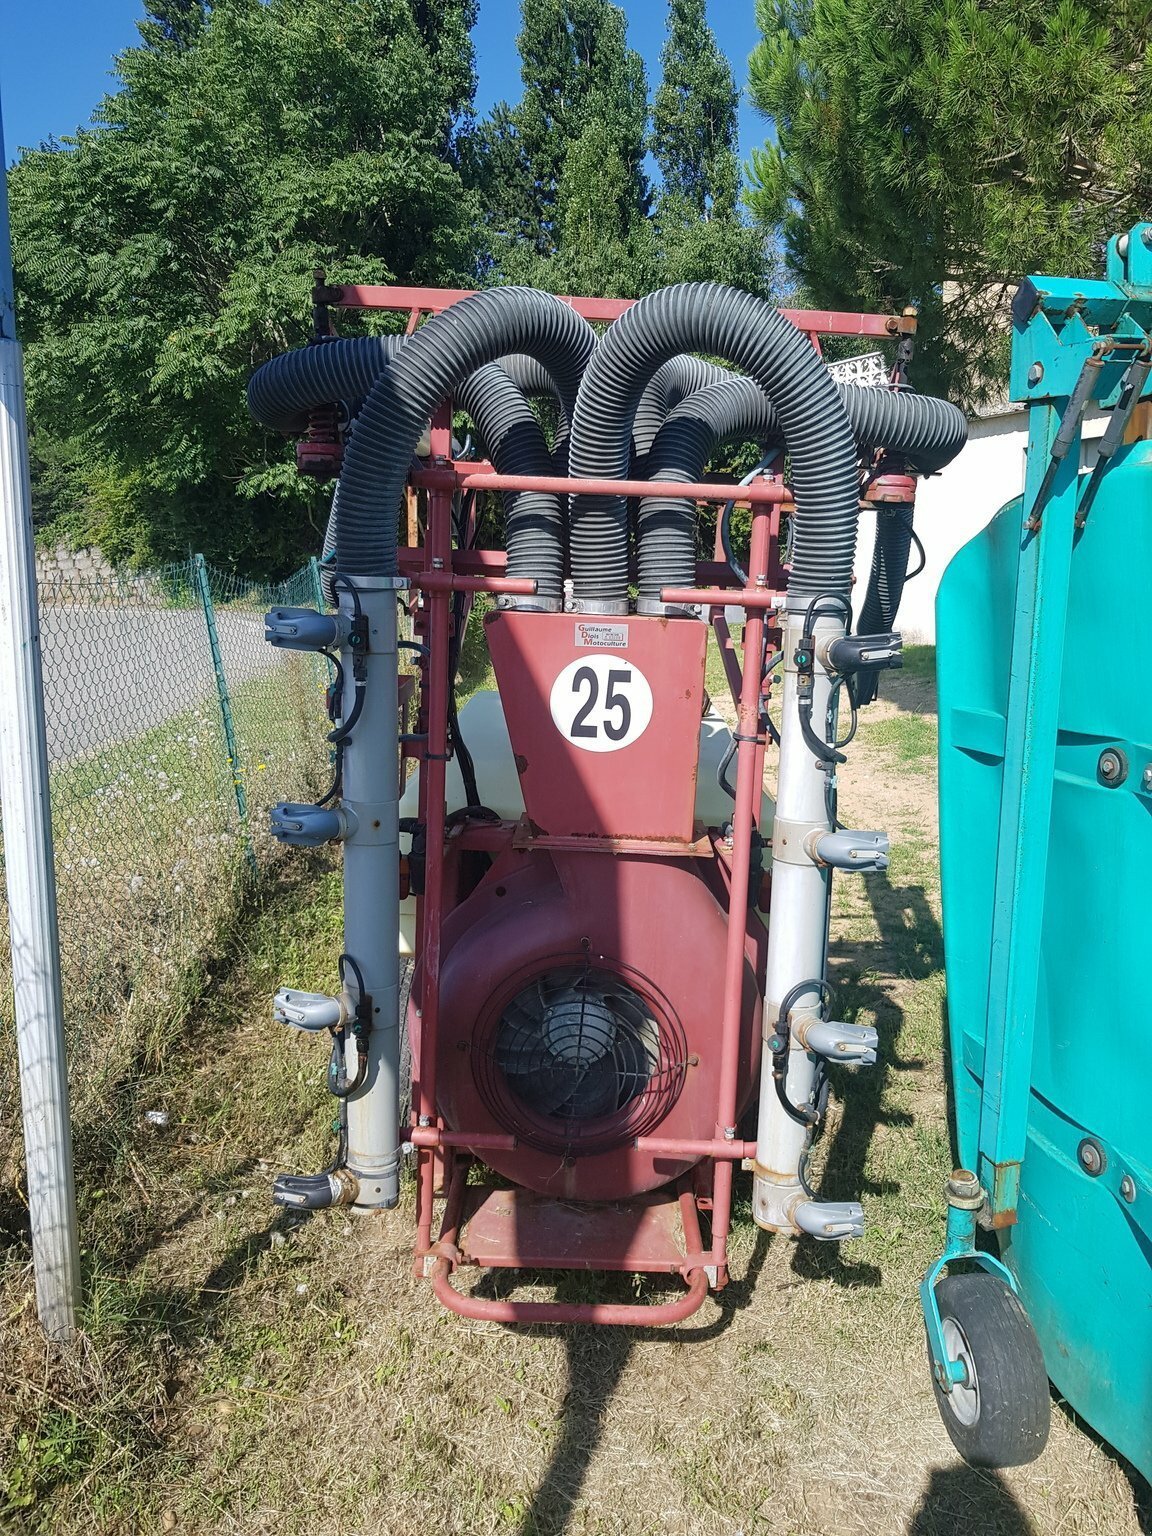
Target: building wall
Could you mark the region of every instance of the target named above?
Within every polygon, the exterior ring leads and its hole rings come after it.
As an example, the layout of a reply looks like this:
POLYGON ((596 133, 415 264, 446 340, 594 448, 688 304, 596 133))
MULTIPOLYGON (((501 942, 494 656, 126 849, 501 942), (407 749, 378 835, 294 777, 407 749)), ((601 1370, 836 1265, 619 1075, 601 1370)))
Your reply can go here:
MULTIPOLYGON (((926 550, 925 572, 907 585, 896 623, 908 644, 935 642, 935 597, 941 576, 955 553, 988 523, 997 510, 1023 490, 1025 448, 1027 440, 1027 411, 1016 411, 970 422, 968 443, 957 459, 940 474, 919 485, 914 527, 926 550)), ((856 563, 855 610, 862 605, 871 564, 876 514, 866 511, 861 514, 856 563)), ((1094 462, 1094 444, 1103 433, 1109 413, 1096 411, 1087 417, 1084 428, 1085 466, 1094 462)))

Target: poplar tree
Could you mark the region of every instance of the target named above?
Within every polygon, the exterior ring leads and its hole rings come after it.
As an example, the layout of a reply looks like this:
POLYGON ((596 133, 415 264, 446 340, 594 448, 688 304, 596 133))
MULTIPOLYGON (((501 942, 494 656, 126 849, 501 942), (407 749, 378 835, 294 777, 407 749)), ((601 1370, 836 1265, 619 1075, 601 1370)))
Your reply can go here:
POLYGON ((667 38, 662 54, 662 80, 653 102, 652 148, 662 177, 656 211, 662 281, 717 280, 764 292, 768 282, 764 233, 744 224, 739 213, 740 168, 737 153, 737 90, 731 69, 708 24, 705 0, 670 0, 667 38))
POLYGON ((652 263, 647 254, 650 193, 643 165, 648 111, 646 78, 642 58, 627 45, 625 13, 607 0, 523 0, 519 45, 524 93, 516 107, 500 103, 482 129, 484 163, 481 183, 492 235, 495 274, 505 280, 529 282, 546 288, 611 293, 641 291, 650 284, 652 263))

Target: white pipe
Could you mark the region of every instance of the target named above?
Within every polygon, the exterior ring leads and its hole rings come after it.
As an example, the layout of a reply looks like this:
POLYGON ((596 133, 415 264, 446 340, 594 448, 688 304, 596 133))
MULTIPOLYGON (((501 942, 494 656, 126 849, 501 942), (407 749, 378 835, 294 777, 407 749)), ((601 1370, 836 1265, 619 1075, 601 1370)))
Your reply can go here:
POLYGON ((15 332, 3 148, 0 134, 0 702, 0 793, 29 1207, 38 1316, 47 1336, 64 1341, 73 1335, 79 1295, 79 1261, 51 823, 34 548, 31 519, 22 356, 15 332))
MULTIPOLYGON (((772 895, 765 983, 764 1025, 753 1207, 755 1222, 768 1230, 798 1232, 797 1209, 806 1199, 798 1175, 807 1129, 788 1116, 778 1099, 772 1075, 774 1056, 767 1043, 775 1031, 781 1002, 798 983, 825 977, 830 871, 816 864, 802 846, 812 828, 828 829, 825 775, 803 736, 798 707, 797 671, 794 656, 804 631, 804 612, 787 613, 783 640, 784 676, 776 814, 773 831, 772 895)), ((785 1084, 791 1103, 807 1106, 813 1087, 816 1062, 798 1038, 797 1024, 818 1015, 820 998, 814 987, 795 1001, 785 1084)), ((818 658, 819 642, 815 661, 812 730, 822 739, 831 684, 828 672, 818 658)), ((830 615, 816 618, 814 629, 820 643, 845 633, 845 620, 830 615)))
MULTIPOLYGON (((342 807, 349 816, 350 830, 344 841, 344 949, 360 969, 372 1007, 365 1082, 348 1100, 348 1149, 346 1165, 358 1182, 357 1206, 391 1208, 399 1201, 399 961, 396 940, 399 922, 397 639, 397 584, 388 578, 350 576, 346 579, 354 586, 369 627, 364 705, 344 747, 342 807)), ((346 643, 341 650, 345 677, 343 708, 347 714, 352 708, 353 653, 346 643)), ((350 1033, 346 1049, 346 1071, 351 1078, 357 1071, 356 1043, 350 1033)), ((340 609, 351 619, 353 608, 352 596, 340 583, 340 609)), ((345 977, 353 996, 357 995, 355 972, 350 966, 345 977)))

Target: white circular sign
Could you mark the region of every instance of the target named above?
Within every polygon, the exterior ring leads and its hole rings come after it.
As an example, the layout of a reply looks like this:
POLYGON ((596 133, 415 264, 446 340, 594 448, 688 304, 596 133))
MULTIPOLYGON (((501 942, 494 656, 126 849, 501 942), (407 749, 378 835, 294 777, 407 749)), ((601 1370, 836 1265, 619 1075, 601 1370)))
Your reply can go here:
POLYGON ((590 752, 611 752, 627 747, 639 738, 650 723, 653 707, 652 691, 646 678, 633 663, 616 654, 592 653, 572 661, 558 675, 551 689, 550 711, 558 730, 575 746, 590 752))

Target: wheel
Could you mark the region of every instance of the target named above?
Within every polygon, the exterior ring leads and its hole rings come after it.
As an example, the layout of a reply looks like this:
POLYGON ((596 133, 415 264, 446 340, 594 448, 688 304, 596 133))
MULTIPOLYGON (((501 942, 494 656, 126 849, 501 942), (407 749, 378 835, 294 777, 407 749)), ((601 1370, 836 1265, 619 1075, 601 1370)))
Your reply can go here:
POLYGON ((947 1393, 934 1381, 937 1404, 949 1436, 967 1464, 977 1467, 1001 1468, 1025 1464, 1039 1456, 1047 1441, 1050 1424, 1050 1397, 1048 1380, 1036 1334, 1017 1297, 1005 1282, 985 1271, 945 1276, 935 1288, 948 1357, 966 1367, 966 1379, 947 1393))

